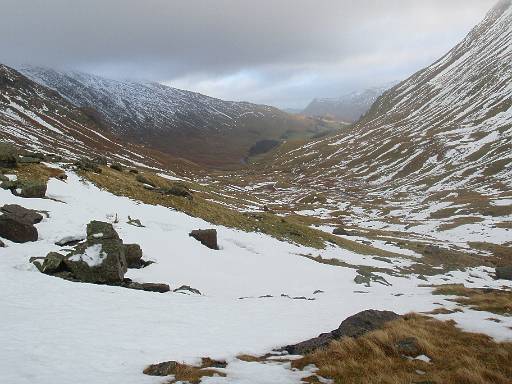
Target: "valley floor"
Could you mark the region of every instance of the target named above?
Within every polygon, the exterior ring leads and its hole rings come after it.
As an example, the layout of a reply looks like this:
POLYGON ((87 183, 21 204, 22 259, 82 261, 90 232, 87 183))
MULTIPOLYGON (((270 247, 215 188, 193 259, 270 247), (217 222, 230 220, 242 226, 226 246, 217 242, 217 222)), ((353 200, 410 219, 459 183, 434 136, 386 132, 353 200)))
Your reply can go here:
POLYGON ((321 250, 290 244, 260 233, 251 233, 215 225, 162 206, 149 205, 103 191, 69 171, 67 181, 50 179, 46 199, 24 199, 0 189, 0 201, 4 204, 16 204, 47 213, 47 217, 38 225, 39 240, 33 243, 17 244, 5 241, 7 248, 1 248, 0 279, 0 342, 3 351, 0 363, 0 379, 6 383, 124 383, 161 383, 165 380, 141 374, 147 364, 170 360, 197 363, 202 356, 227 360, 226 377, 204 378, 203 383, 298 383, 315 369, 292 370, 289 363, 245 362, 236 357, 242 354, 262 355, 276 348, 301 341, 337 327, 342 320, 364 309, 386 309, 402 314, 410 312, 427 312, 443 307, 449 309, 460 308, 459 312, 434 315, 440 319, 454 319, 461 328, 473 332, 483 332, 498 340, 512 340, 512 317, 470 309, 451 300, 449 296, 433 295, 431 285, 463 283, 467 287, 512 289, 512 282, 492 278, 492 268, 480 267, 422 278, 416 274, 405 275, 374 273, 389 282, 390 286, 372 282, 367 286, 354 283, 357 269, 319 263, 303 256, 309 254, 328 259, 335 258, 349 264, 391 268, 407 264, 410 259, 394 259, 391 264, 331 245, 321 250), (137 291, 125 288, 72 282, 41 274, 28 259, 62 249, 54 243, 67 236, 84 236, 86 224, 92 220, 111 221, 125 243, 140 243, 146 259, 156 262, 140 270, 130 270, 126 276, 138 282, 167 282, 173 289, 187 284, 201 291, 202 295, 137 291), (220 250, 210 250, 187 235, 192 229, 217 228, 220 250), (128 216, 139 219, 146 227, 140 228, 127 224, 128 216))

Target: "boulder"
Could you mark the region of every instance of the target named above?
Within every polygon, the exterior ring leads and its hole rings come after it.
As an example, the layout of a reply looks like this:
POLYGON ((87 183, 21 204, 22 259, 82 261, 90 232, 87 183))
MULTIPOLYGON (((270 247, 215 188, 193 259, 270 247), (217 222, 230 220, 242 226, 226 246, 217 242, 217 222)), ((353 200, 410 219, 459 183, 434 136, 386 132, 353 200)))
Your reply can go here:
POLYGON ((291 354, 296 354, 303 355, 321 347, 328 345, 332 340, 339 339, 343 337, 350 337, 357 338, 367 333, 381 328, 386 323, 401 318, 398 314, 388 311, 367 310, 359 313, 344 320, 337 329, 327 333, 321 333, 318 337, 296 344, 287 346, 281 349, 291 354))
POLYGON ((141 247, 137 244, 125 244, 124 247, 125 256, 128 268, 140 268, 143 263, 142 259, 142 255, 143 256, 141 247))
POLYGON ((340 227, 338 227, 334 229, 332 233, 335 235, 340 235, 349 236, 349 232, 347 232, 344 228, 340 227))
POLYGON ((205 230, 194 230, 189 233, 189 237, 190 236, 201 242, 202 244, 211 249, 217 250, 219 249, 217 241, 217 231, 214 229, 207 229, 205 230))
POLYGON ((33 241, 37 241, 38 237, 37 229, 34 226, 34 224, 40 222, 43 217, 35 211, 27 209, 18 205, 4 205, 0 210, 0 236, 17 243, 21 243, 33 241))
POLYGON ((50 252, 44 259, 41 266, 41 272, 48 274, 54 274, 61 271, 65 270, 65 263, 64 265, 65 256, 56 252, 50 252))
MULTIPOLYGON (((98 173, 101 173, 102 171, 100 167, 100 163, 97 161, 91 160, 86 158, 82 158, 77 161, 74 164, 78 170, 84 171, 86 172, 90 171, 98 173)), ((105 164, 106 166, 106 161, 105 164)))
POLYGON ((36 224, 42 221, 43 216, 36 211, 22 207, 22 206, 14 204, 8 204, 0 208, 0 212, 7 214, 13 215, 31 224, 36 224))
POLYGON ((13 194, 20 197, 27 198, 41 198, 45 197, 47 188, 47 183, 42 181, 36 180, 32 180, 30 181, 18 181, 15 187, 11 189, 13 194))
POLYGON ((414 337, 407 337, 409 338, 402 339, 395 343, 395 347, 398 353, 403 356, 415 357, 421 354, 421 349, 418 343, 418 340, 414 337))
POLYGON ((499 279, 512 280, 512 265, 508 265, 510 266, 506 266, 496 267, 495 271, 496 273, 496 278, 499 279))
POLYGON ((87 226, 87 240, 84 244, 79 244, 75 249, 64 261, 67 268, 79 281, 94 283, 115 283, 122 282, 127 269, 127 265, 124 250, 124 246, 117 233, 109 222, 92 221, 87 226))
POLYGON ((180 183, 174 183, 169 187, 160 189, 159 192, 165 195, 169 195, 187 198, 187 199, 191 200, 193 199, 193 195, 189 188, 185 185, 180 183))
POLYGON ((110 168, 119 172, 123 172, 123 166, 119 163, 114 163, 110 165, 110 168))

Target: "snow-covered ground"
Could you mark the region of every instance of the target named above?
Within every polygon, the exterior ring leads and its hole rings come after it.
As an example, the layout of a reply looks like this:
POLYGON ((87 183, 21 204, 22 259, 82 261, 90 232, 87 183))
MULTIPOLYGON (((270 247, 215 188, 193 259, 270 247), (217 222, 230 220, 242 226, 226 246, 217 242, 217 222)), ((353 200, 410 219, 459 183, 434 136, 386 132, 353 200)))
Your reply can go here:
MULTIPOLYGON (((225 371, 229 377, 204 379, 205 383, 296 383, 309 374, 290 371, 282 364, 243 363, 234 357, 240 353, 263 354, 274 348, 306 339, 335 328, 347 317, 368 308, 392 310, 401 313, 433 310, 444 297, 430 295, 430 289, 419 285, 427 283, 413 276, 405 278, 385 276, 392 286, 375 285, 368 287, 354 284, 355 270, 321 264, 297 255, 309 253, 329 258, 335 253, 341 258, 353 259, 355 255, 341 249, 314 250, 279 241, 263 234, 249 233, 213 225, 161 206, 152 206, 113 195, 79 179, 75 174, 69 172, 67 182, 50 179, 47 196, 53 199, 25 199, 13 196, 9 191, 0 190, 0 204, 14 203, 49 213, 37 227, 41 238, 35 243, 16 244, 5 240, 7 248, 0 248, 0 383, 113 383, 161 383, 164 379, 142 375, 142 369, 149 364, 169 360, 197 362, 200 357, 225 358, 230 363, 225 371), (116 215, 119 220, 114 226, 125 243, 140 243, 145 258, 157 262, 143 269, 129 271, 126 276, 141 282, 167 282, 173 289, 185 284, 200 290, 204 295, 164 294, 132 290, 124 288, 71 282, 39 273, 27 260, 32 256, 41 256, 60 249, 54 242, 68 236, 84 236, 87 222, 94 219, 113 222, 116 215), (210 250, 187 235, 191 229, 217 228, 221 250, 210 250), (134 227, 126 223, 128 215, 141 221, 145 228, 134 227), (312 297, 316 300, 293 300, 280 295, 312 297), (273 298, 258 298, 271 294, 273 298), (317 289, 325 292, 314 295, 317 289)), ((483 331, 499 339, 512 338, 512 319, 506 318, 499 324, 486 320, 490 314, 467 311, 455 315, 465 329, 483 331)), ((450 275, 449 282, 465 282, 470 276, 475 286, 501 287, 506 281, 492 281, 487 270, 480 269, 450 275)), ((430 282, 446 283, 442 276, 436 276, 430 282)))

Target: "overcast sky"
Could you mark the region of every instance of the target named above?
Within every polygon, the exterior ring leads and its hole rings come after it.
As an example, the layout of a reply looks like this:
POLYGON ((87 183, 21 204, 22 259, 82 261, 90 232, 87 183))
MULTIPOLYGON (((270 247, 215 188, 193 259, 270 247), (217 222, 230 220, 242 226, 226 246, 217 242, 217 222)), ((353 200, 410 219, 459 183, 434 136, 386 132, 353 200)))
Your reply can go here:
POLYGON ((86 71, 111 77, 148 79, 226 99, 272 104, 282 107, 304 107, 313 97, 335 97, 350 91, 403 79, 441 56, 460 40, 485 14, 497 0, 86 0, 0 0, 0 62, 8 64, 32 64, 86 71))

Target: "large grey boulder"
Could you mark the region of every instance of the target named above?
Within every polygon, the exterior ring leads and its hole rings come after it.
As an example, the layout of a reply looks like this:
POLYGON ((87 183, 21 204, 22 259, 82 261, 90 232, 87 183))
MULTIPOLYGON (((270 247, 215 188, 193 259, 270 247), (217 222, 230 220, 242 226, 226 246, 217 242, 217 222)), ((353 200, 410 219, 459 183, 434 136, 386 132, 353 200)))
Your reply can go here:
POLYGON ((13 242, 22 243, 34 241, 38 240, 38 234, 37 230, 34 226, 34 224, 39 222, 44 218, 35 211, 27 209, 18 205, 4 205, 0 210, 0 236, 13 242))
POLYGON ((296 354, 303 355, 317 349, 328 345, 331 341, 345 337, 350 337, 357 338, 367 333, 381 328, 386 323, 401 318, 398 314, 388 311, 366 310, 345 319, 336 330, 321 334, 317 337, 297 344, 287 346, 281 349, 286 351, 291 354, 296 354))
POLYGON ((117 233, 110 223, 97 221, 93 221, 87 225, 87 240, 84 244, 79 244, 72 253, 65 258, 64 262, 68 270, 80 281, 94 283, 111 283, 122 282, 127 269, 127 264, 125 256, 124 246, 117 233))

